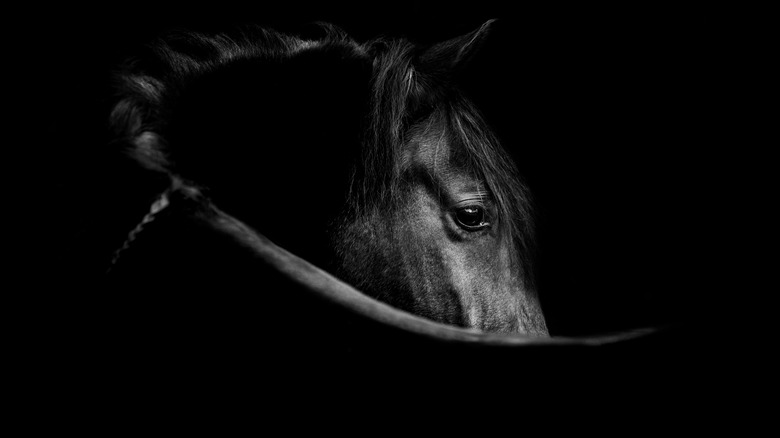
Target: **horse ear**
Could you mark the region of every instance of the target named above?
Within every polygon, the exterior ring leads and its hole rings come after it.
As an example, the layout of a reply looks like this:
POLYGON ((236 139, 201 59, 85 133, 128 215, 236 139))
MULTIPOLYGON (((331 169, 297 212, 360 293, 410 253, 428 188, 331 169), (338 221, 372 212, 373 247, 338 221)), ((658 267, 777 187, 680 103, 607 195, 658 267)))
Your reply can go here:
POLYGON ((454 72, 463 68, 469 61, 479 50, 486 40, 495 19, 491 19, 484 23, 477 29, 467 34, 442 42, 433 45, 427 48, 418 56, 416 66, 421 72, 436 73, 441 73, 454 72))

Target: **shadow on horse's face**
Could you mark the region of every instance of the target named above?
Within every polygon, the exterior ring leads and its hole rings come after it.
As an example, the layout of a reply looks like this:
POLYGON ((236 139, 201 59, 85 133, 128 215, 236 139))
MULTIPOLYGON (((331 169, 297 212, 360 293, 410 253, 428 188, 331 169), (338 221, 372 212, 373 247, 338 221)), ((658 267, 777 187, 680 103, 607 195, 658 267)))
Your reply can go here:
POLYGON ((518 249, 513 243, 507 222, 509 218, 502 218, 495 200, 483 181, 460 162, 445 126, 430 119, 415 129, 403 148, 399 163, 398 195, 382 208, 377 208, 345 225, 337 235, 336 243, 341 257, 341 275, 372 296, 402 309, 441 322, 493 332, 518 332, 547 336, 546 324, 534 292, 525 283, 516 253, 518 249))

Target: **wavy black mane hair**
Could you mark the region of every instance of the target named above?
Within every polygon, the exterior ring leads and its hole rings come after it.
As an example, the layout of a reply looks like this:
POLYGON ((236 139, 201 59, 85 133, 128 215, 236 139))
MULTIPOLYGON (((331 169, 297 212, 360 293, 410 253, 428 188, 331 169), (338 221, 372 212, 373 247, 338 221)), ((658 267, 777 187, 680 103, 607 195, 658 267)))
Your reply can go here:
POLYGON ((320 36, 311 40, 254 27, 217 35, 178 33, 163 38, 117 72, 118 101, 109 120, 120 147, 146 169, 159 176, 158 193, 171 185, 197 191, 283 246, 317 263, 316 247, 327 246, 324 229, 316 228, 314 218, 332 218, 341 214, 356 215, 383 209, 398 196, 400 149, 423 124, 443 127, 461 165, 484 182, 517 246, 526 285, 532 287, 533 225, 529 193, 520 181, 514 165, 475 108, 455 87, 455 73, 438 59, 455 45, 450 42, 422 48, 407 40, 382 38, 359 44, 333 25, 319 24, 320 36), (303 203, 312 217, 296 226, 295 238, 277 226, 287 211, 293 211, 303 203), (290 185, 300 189, 295 196, 285 193, 290 185), (296 245, 294 238, 307 244, 296 245))

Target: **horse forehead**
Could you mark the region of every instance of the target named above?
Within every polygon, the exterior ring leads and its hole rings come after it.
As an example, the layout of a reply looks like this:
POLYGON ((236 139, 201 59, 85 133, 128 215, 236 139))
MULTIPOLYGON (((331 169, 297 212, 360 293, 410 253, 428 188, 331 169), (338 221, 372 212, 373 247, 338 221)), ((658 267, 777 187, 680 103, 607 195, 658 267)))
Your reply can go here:
POLYGON ((454 160, 452 146, 445 131, 436 129, 415 135, 404 147, 401 156, 401 173, 416 169, 422 169, 437 180, 444 183, 454 191, 460 193, 485 193, 485 183, 460 166, 454 160))
POLYGON ((444 129, 430 129, 413 135, 410 140, 406 143, 402 149, 400 158, 401 164, 401 170, 405 171, 412 168, 424 168, 431 172, 438 174, 447 174, 451 169, 451 146, 444 129))

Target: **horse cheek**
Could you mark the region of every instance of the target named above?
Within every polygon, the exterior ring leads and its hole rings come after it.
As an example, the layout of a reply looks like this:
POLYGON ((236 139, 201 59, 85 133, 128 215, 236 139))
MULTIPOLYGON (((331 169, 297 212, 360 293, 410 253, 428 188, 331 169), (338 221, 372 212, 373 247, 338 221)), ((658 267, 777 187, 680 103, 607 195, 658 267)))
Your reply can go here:
POLYGON ((460 296, 458 288, 453 283, 451 266, 448 262, 448 251, 445 245, 448 239, 440 218, 440 208, 437 201, 423 190, 417 190, 409 201, 408 216, 400 218, 398 230, 399 244, 395 246, 399 250, 399 255, 404 261, 405 275, 417 309, 420 313, 441 322, 462 326, 471 326, 464 314, 464 297, 460 296))

